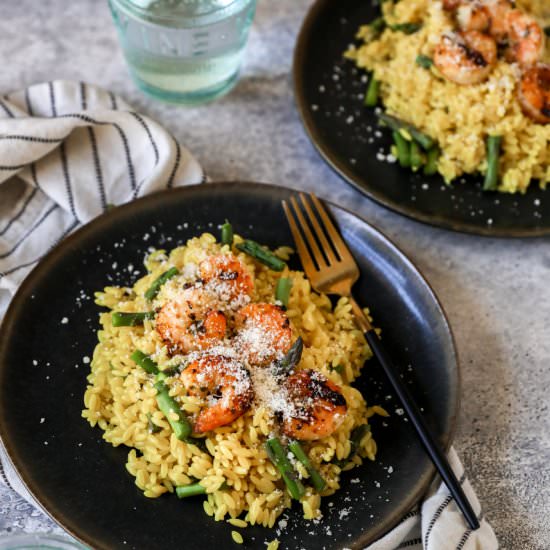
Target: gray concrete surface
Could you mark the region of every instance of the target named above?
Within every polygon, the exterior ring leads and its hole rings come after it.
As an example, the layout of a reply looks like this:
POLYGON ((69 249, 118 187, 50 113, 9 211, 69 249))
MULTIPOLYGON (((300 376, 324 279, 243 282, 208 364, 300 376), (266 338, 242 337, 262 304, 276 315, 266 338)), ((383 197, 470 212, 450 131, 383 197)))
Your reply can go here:
MULTIPOLYGON (((462 365, 462 409, 455 444, 503 547, 515 550, 547 550, 550 546, 550 418, 548 409, 550 382, 550 239, 526 240, 497 240, 456 234, 419 224, 382 209, 343 183, 321 160, 304 133, 294 107, 289 74, 295 37, 310 0, 260 0, 242 78, 231 94, 216 103, 188 110, 153 102, 139 93, 129 79, 105 1, 91 0, 22 0, 2 2, 0 21, 0 95, 33 83, 59 78, 85 80, 108 88, 123 96, 138 109, 161 122, 195 153, 212 179, 245 179, 272 182, 311 190, 361 214, 393 239, 416 263, 434 287, 447 312, 456 337, 462 365)), ((6 489, 0 491, 0 537, 14 532, 62 531, 52 521, 6 489)))

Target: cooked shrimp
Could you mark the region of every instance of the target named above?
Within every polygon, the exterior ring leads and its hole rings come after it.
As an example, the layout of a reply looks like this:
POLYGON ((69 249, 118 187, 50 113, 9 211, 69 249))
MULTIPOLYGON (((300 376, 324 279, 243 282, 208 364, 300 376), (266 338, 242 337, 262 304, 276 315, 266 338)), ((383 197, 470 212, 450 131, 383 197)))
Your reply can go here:
POLYGON ((497 55, 496 43, 492 38, 477 31, 466 31, 443 36, 434 53, 434 64, 444 77, 460 85, 470 85, 480 83, 488 77, 496 61, 497 55))
POLYGON ((263 366, 283 357, 291 347, 292 331, 288 318, 281 307, 273 304, 261 303, 254 303, 246 306, 238 311, 235 319, 237 330, 235 341, 237 347, 247 359, 249 363, 263 366))
POLYGON ((473 30, 483 32, 488 30, 491 21, 490 16, 485 6, 480 2, 476 0, 471 0, 466 2, 462 2, 456 9, 456 19, 460 29, 464 31, 473 30))
POLYGON ((184 353, 194 350, 206 348, 216 341, 224 338, 226 334, 227 324, 225 315, 212 307, 210 298, 205 294, 201 288, 191 287, 182 290, 178 299, 173 299, 164 304, 158 312, 155 323, 156 329, 161 337, 170 347, 171 351, 177 351, 184 353))
POLYGON ((193 425, 194 432, 203 433, 231 423, 247 411, 251 403, 253 395, 249 373, 243 365, 235 360, 220 356, 211 356, 207 355, 193 362, 181 373, 180 378, 189 395, 205 398, 205 405, 196 416, 193 425))
POLYGON ((442 4, 444 9, 448 11, 452 11, 458 8, 464 1, 465 0, 443 0, 442 4))
POLYGON ((520 81, 518 92, 518 97, 524 113, 536 122, 544 124, 550 123, 550 64, 540 63, 525 70, 520 81))
POLYGON ((199 274, 205 286, 206 290, 220 301, 230 305, 234 301, 238 301, 244 297, 251 295, 253 288, 253 282, 251 277, 244 266, 239 259, 234 256, 221 254, 208 257, 199 264, 199 274))
POLYGON ((289 437, 301 440, 316 440, 329 436, 343 423, 347 410, 347 404, 339 386, 330 381, 319 372, 312 370, 300 370, 288 377, 285 384, 291 402, 290 413, 283 414, 283 432, 289 437))
POLYGON ((513 3, 509 0, 484 0, 484 7, 489 16, 490 21, 489 28, 489 33, 499 44, 507 41, 509 30, 509 26, 507 20, 508 13, 513 9, 513 3))
POLYGON ((513 3, 509 0, 443 0, 443 7, 448 11, 454 12, 460 29, 464 31, 475 30, 483 32, 488 31, 498 42, 502 41, 507 37, 508 31, 508 27, 506 21, 506 17, 509 11, 513 9, 513 3))
POLYGON ((508 59, 512 61, 517 61, 520 65, 527 66, 533 65, 539 61, 544 53, 545 45, 545 35, 543 30, 534 18, 516 9, 510 11, 507 15, 506 21, 508 26, 509 48, 507 54, 508 59))

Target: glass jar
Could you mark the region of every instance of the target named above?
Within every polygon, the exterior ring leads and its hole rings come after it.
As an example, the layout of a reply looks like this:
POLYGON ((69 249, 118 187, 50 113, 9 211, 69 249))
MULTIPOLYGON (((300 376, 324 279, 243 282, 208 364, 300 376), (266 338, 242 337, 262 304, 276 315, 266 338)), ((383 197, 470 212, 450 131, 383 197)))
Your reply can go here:
POLYGON ((196 104, 211 100, 228 92, 236 82, 250 28, 255 12, 256 0, 108 0, 118 32, 121 45, 132 76, 140 89, 152 96, 165 101, 187 104, 196 104))

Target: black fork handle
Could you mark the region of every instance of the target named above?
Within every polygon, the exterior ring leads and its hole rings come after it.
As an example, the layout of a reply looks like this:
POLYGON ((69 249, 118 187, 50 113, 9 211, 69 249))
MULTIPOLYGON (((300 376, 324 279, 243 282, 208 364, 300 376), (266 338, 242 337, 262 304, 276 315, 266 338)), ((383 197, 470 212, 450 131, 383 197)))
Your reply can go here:
POLYGON ((459 482, 451 468, 446 456, 435 439, 415 401, 399 374, 388 352, 366 316, 354 299, 350 296, 350 301, 357 321, 365 336, 374 356, 378 359, 386 375, 407 415, 414 427, 420 439, 422 444, 463 514, 472 530, 480 528, 479 522, 459 482))

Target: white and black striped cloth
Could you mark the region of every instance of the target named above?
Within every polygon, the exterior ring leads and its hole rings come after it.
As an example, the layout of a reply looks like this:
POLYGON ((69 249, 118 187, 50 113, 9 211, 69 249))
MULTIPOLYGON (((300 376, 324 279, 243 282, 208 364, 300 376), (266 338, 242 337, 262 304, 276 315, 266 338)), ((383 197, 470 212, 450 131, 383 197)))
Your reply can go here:
POLYGON ((56 81, 36 85, 0 98, 0 318, 17 287, 40 258, 68 234, 104 211, 111 205, 117 205, 160 189, 200 182, 204 179, 203 171, 194 157, 157 123, 135 112, 117 96, 100 88, 79 82, 56 81))
MULTIPOLYGON (((81 83, 58 81, 37 85, 0 99, 0 318, 11 296, 29 271, 44 254, 72 231, 107 209, 109 204, 120 204, 159 189, 204 181, 204 175, 197 161, 165 130, 155 122, 134 112, 119 98, 99 88, 81 83)), ((393 550, 405 548, 413 550, 497 550, 498 544, 492 529, 483 516, 479 503, 467 479, 455 452, 451 450, 449 457, 454 470, 480 519, 481 528, 474 532, 469 529, 445 486, 441 484, 424 500, 419 509, 408 514, 396 528, 371 546, 367 550, 393 550)), ((16 474, 0 443, 0 480, 33 504, 38 506, 16 474)))
POLYGON ((474 531, 470 529, 447 488, 437 476, 430 491, 418 508, 406 515, 399 525, 381 539, 369 546, 367 550, 394 550, 398 549, 421 550, 498 550, 499 546, 496 537, 492 528, 485 518, 478 499, 467 478, 463 467, 455 451, 452 447, 448 456, 451 466, 480 521, 480 528, 474 531))

